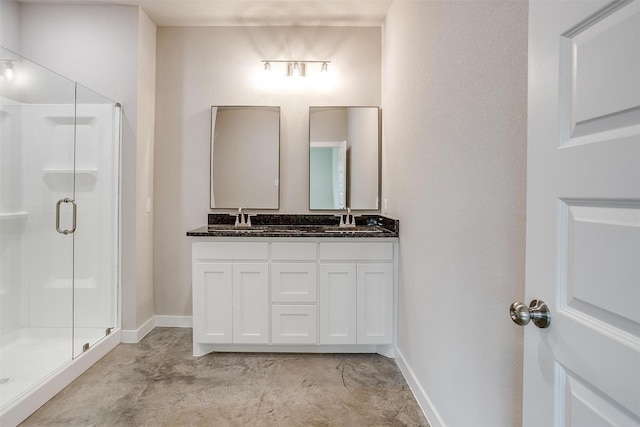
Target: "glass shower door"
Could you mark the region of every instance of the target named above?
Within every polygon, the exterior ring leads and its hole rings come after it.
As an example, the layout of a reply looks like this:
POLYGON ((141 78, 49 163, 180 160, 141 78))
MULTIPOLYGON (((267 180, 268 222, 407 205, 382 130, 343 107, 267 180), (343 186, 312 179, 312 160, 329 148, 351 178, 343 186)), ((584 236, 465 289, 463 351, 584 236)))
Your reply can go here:
POLYGON ((119 129, 120 109, 116 102, 78 84, 77 89, 75 123, 76 141, 75 164, 75 200, 78 206, 77 227, 75 232, 74 300, 74 358, 91 347, 117 327, 117 286, 113 286, 118 282, 118 207, 119 129))
POLYGON ((11 67, 11 73, 3 72, 0 81, 0 244, 0 407, 15 399, 72 358, 73 314, 73 272, 74 238, 70 231, 73 227, 74 153, 75 83, 12 53, 0 48, 0 57, 3 67, 11 67))

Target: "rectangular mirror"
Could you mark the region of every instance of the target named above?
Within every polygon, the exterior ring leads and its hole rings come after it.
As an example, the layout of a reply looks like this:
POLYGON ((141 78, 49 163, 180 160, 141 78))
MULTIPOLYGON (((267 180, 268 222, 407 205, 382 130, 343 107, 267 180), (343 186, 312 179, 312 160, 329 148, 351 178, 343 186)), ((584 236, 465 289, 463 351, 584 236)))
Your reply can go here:
POLYGON ((279 158, 280 136, 280 108, 271 106, 213 106, 211 112, 211 163, 210 208, 233 209, 241 208, 258 209, 279 209, 279 158))
POLYGON ((309 139, 310 143, 309 154, 309 193, 311 210, 340 210, 348 208, 355 210, 379 210, 380 182, 380 111, 378 107, 309 107, 309 139))

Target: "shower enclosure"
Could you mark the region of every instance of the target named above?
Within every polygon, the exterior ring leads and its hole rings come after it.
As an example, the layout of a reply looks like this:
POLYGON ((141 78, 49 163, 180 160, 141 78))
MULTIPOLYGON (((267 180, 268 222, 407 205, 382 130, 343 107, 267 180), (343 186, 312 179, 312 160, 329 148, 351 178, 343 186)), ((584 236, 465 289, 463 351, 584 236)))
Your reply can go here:
POLYGON ((12 408, 29 399, 30 394, 44 386, 51 377, 66 369, 119 327, 118 278, 120 106, 113 101, 0 47, 0 237, 0 415, 4 416, 12 408))

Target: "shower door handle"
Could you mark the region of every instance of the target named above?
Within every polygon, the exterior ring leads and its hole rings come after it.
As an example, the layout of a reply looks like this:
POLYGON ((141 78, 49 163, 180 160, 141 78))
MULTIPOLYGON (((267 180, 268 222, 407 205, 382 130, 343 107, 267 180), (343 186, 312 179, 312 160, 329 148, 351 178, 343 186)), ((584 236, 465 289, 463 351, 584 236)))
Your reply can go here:
POLYGON ((74 233, 76 229, 76 218, 77 206, 74 200, 67 198, 58 200, 56 207, 56 228, 57 232, 65 235, 74 233), (63 203, 72 203, 72 230, 62 230, 60 227, 60 205, 63 203))

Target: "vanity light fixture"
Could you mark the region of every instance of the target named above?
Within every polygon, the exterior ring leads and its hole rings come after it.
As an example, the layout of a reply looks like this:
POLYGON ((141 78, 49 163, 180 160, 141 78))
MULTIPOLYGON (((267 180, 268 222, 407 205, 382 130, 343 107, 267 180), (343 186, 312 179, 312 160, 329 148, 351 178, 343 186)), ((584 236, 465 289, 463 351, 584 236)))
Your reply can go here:
POLYGON ((307 64, 312 64, 317 63, 322 65, 320 71, 324 73, 328 72, 328 64, 332 61, 318 60, 263 60, 261 61, 264 65, 264 71, 267 72, 271 71, 271 63, 286 63, 286 72, 288 77, 302 77, 306 76, 307 68, 307 64))
POLYGON ((302 77, 306 76, 306 66, 304 63, 298 62, 291 62, 288 64, 287 71, 287 76, 292 77, 302 77))

